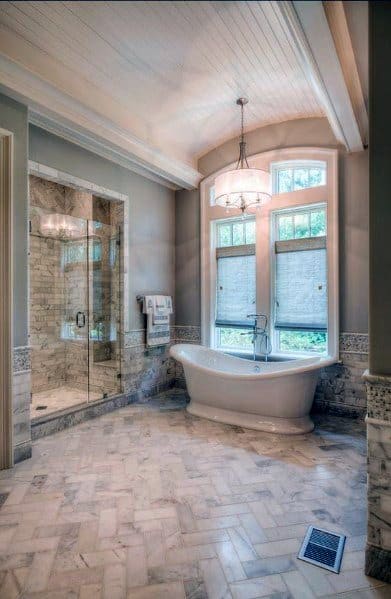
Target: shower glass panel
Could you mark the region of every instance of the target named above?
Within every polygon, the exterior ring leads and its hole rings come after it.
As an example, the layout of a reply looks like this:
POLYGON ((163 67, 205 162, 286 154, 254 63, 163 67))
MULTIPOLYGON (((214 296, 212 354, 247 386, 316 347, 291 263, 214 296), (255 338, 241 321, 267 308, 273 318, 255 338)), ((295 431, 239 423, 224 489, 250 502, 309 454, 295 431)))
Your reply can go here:
POLYGON ((96 221, 88 221, 88 234, 89 250, 88 254, 89 270, 89 400, 99 399, 120 393, 121 389, 120 362, 120 258, 120 247, 119 228, 96 221))
POLYGON ((73 406, 115 395, 121 392, 121 352, 120 335, 121 313, 120 248, 119 227, 53 212, 37 206, 30 206, 30 339, 32 350, 32 418, 67 409, 73 406))
POLYGON ((61 333, 61 340, 65 345, 66 382, 70 397, 68 401, 72 402, 72 394, 75 404, 88 401, 88 382, 89 378, 88 365, 88 300, 89 296, 88 281, 88 222, 83 219, 67 216, 67 221, 75 228, 75 234, 61 240, 61 255, 63 278, 63 294, 64 306, 61 333))
POLYGON ((86 220, 66 215, 57 214, 37 206, 31 206, 30 219, 29 275, 30 281, 30 335, 32 370, 32 393, 31 412, 33 418, 69 408, 88 401, 88 263, 87 259, 88 237, 88 229, 86 220))

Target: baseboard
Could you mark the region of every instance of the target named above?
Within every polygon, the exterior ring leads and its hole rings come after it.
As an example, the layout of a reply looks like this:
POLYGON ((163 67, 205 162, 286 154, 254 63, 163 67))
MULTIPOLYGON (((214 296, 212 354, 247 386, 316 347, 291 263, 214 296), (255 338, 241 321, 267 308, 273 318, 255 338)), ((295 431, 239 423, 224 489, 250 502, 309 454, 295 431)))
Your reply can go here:
POLYGON ((346 417, 354 419, 358 419, 364 421, 367 412, 366 408, 354 406, 346 404, 336 403, 325 400, 315 400, 310 414, 330 414, 330 415, 346 417))
POLYGON ((14 464, 16 464, 32 457, 32 444, 30 440, 26 442, 18 445, 14 447, 14 464))
POLYGON ((391 584, 391 551, 367 544, 365 558, 365 574, 372 577, 391 584))

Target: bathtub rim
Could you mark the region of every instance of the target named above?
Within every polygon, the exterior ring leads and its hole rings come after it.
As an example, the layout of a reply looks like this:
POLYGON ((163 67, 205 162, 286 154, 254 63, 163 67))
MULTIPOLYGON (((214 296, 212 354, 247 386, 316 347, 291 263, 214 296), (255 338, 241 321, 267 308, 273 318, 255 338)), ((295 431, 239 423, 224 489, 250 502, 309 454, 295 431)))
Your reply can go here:
MULTIPOLYGON (((222 378, 249 380, 254 380, 278 378, 284 376, 293 376, 322 369, 333 364, 337 363, 338 359, 330 356, 324 356, 303 358, 301 357, 296 359, 301 362, 308 360, 312 364, 304 364, 295 368, 292 367, 275 371, 254 373, 232 373, 228 371, 217 369, 202 365, 189 358, 177 355, 181 349, 189 349, 200 348, 204 351, 225 355, 231 360, 237 360, 241 362, 249 362, 248 359, 230 355, 218 350, 213 349, 199 344, 182 343, 173 345, 169 350, 170 356, 185 366, 190 366, 209 374, 213 374, 222 378)), ((296 361, 293 359, 285 362, 292 365, 296 361)))

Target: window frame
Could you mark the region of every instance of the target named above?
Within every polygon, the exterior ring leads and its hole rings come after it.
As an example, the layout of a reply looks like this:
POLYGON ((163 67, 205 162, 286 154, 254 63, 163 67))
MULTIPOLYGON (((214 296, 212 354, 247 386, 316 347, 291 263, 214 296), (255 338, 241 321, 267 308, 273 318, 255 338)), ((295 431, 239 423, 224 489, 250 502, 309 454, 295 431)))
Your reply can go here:
MULTIPOLYGON (((273 195, 272 201, 262 207, 256 215, 256 253, 257 275, 256 311, 269 315, 269 334, 273 337, 274 331, 272 315, 273 261, 273 233, 271 223, 272 213, 284 209, 303 208, 307 206, 312 209, 312 205, 327 204, 327 254, 328 310, 327 355, 334 360, 338 360, 339 318, 338 219, 338 150, 334 149, 313 147, 301 148, 296 147, 270 151, 250 156, 248 160, 250 167, 259 168, 271 171, 274 165, 296 161, 296 164, 309 161, 313 162, 318 161, 326 162, 326 184, 294 191, 273 195)), ((216 266, 216 257, 215 220, 230 220, 240 217, 240 210, 233 210, 227 215, 225 208, 210 204, 210 190, 217 175, 234 167, 233 163, 206 177, 200 184, 201 206, 201 339, 203 344, 216 349, 216 342, 213 331, 213 323, 215 304, 216 266)), ((296 354, 297 356, 310 354, 296 354)))
MULTIPOLYGON (((276 242, 283 241, 283 242, 290 241, 296 242, 302 240, 305 242, 312 239, 325 239, 326 243, 326 263, 328 268, 328 246, 327 242, 328 228, 328 206, 326 201, 318 204, 307 204, 304 206, 288 207, 277 210, 271 211, 271 219, 270 223, 271 235, 271 253, 270 257, 271 265, 271 280, 270 285, 271 301, 270 299, 271 310, 270 314, 271 322, 270 332, 272 347, 278 349, 275 353, 279 354, 300 355, 313 356, 322 354, 318 352, 303 351, 299 352, 285 350, 283 353, 279 348, 280 343, 279 336, 282 329, 273 327, 276 317, 276 275, 277 253, 275 249, 276 242), (291 240, 280 240, 278 230, 278 218, 281 214, 304 213, 309 213, 318 209, 324 209, 326 214, 326 235, 309 237, 295 238, 291 240)), ((326 328, 326 345, 328 345, 328 335, 329 321, 326 328)), ((315 329, 304 329, 303 327, 302 332, 315 332, 315 329)), ((295 192, 283 192, 286 193, 298 193, 304 190, 298 190, 295 192)), ((288 331, 300 330, 301 329, 284 329, 288 331)))
MULTIPOLYGON (((297 169, 304 168, 302 169, 321 168, 325 168, 325 174, 326 186, 327 184, 327 163, 323 160, 299 160, 289 160, 274 162, 271 165, 272 193, 276 195, 280 193, 293 193, 291 192, 279 192, 278 185, 278 175, 279 171, 289 169, 297 169)), ((321 185, 316 185, 318 186, 314 186, 303 188, 304 189, 312 189, 315 187, 321 187, 321 185)), ((302 189, 298 190, 293 191, 302 191, 302 189)))
MULTIPOLYGON (((231 224, 240 220, 241 222, 255 221, 256 224, 256 219, 254 215, 242 216, 235 215, 235 216, 226 217, 221 219, 217 219, 210 222, 210 238, 211 256, 212 254, 210 275, 211 279, 211 287, 214 291, 212 293, 212 297, 210 330, 210 338, 213 347, 222 351, 228 351, 219 346, 218 341, 219 335, 218 328, 239 328, 238 326, 228 325, 225 327, 216 324, 216 309, 217 287, 217 254, 220 249, 224 253, 236 247, 238 248, 245 247, 240 245, 236 246, 218 246, 218 225, 227 223, 231 224)), ((250 350, 242 349, 236 350, 244 353, 250 353, 250 350)), ((255 246, 255 256, 256 254, 256 243, 252 244, 245 244, 245 246, 255 246)), ((251 324, 249 321, 249 332, 251 329, 251 324)), ((245 331, 246 327, 240 327, 245 331)))

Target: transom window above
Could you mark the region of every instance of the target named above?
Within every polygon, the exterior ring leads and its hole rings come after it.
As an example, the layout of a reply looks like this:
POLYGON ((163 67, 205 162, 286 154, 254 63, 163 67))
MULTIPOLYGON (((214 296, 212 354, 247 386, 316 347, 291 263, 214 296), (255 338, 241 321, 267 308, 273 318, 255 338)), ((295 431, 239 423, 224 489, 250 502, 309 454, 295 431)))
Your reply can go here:
POLYGON ((321 237, 326 235, 326 211, 324 207, 318 208, 292 211, 288 213, 280 212, 277 217, 277 240, 286 240, 313 237, 321 237))
POLYGON ((248 220, 242 219, 229 222, 227 221, 217 224, 217 233, 216 248, 255 244, 255 220, 248 220))
POLYGON ((272 166, 273 189, 274 194, 286 193, 319 186, 326 184, 326 164, 321 161, 305 161, 303 162, 293 161, 282 163, 277 163, 272 166))

